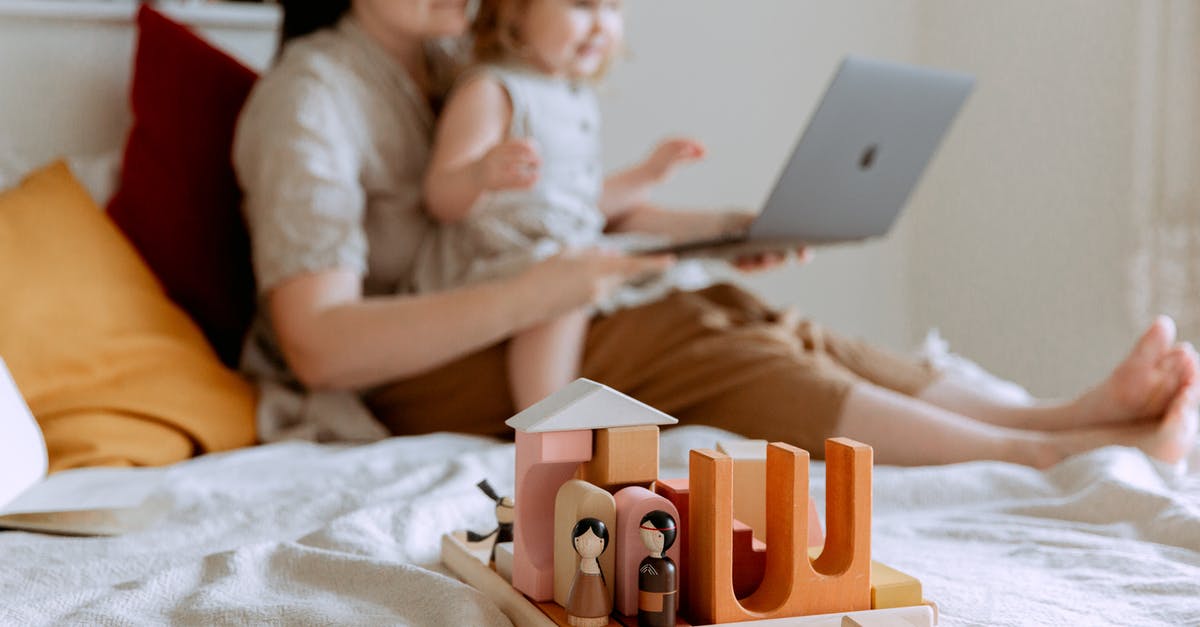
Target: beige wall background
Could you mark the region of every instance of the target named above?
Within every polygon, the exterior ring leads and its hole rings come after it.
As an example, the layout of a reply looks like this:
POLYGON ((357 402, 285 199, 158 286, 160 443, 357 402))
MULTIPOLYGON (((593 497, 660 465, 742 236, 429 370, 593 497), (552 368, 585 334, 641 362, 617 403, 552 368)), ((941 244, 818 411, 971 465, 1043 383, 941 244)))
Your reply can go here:
POLYGON ((831 326, 903 351, 917 345, 928 329, 938 328, 954 350, 1042 395, 1072 395, 1106 374, 1155 310, 1178 316, 1185 338, 1199 339, 1195 252, 1197 212, 1197 79, 1200 63, 1195 43, 1200 11, 1193 0, 1007 0, 1003 2, 944 0, 818 2, 789 0, 656 0, 628 4, 630 59, 615 72, 605 96, 611 162, 626 163, 664 130, 695 134, 709 143, 712 157, 661 191, 660 201, 686 204, 759 206, 842 54, 852 52, 971 72, 978 77, 977 89, 917 190, 899 226, 885 241, 820 251, 812 264, 747 280, 776 303, 794 305, 831 326))

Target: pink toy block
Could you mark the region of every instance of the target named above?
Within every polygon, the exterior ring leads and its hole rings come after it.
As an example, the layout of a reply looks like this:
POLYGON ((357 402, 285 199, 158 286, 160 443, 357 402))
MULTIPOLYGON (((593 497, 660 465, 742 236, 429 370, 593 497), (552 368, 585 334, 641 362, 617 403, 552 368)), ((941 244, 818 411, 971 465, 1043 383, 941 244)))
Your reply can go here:
POLYGON ((808 536, 807 546, 810 548, 817 547, 823 547, 825 542, 825 536, 823 532, 819 515, 814 501, 810 500, 808 516, 809 517, 808 536))
MULTIPOLYGON (((667 499, 644 488, 635 486, 622 489, 616 493, 617 523, 615 590, 615 610, 622 615, 636 615, 638 610, 638 584, 639 564, 648 554, 639 532, 640 521, 645 514, 655 510, 665 511, 675 519, 680 531, 682 526, 677 508, 667 499)), ((682 543, 678 538, 666 553, 678 566, 680 562, 680 548, 682 543)))
POLYGON ((554 515, 555 501, 559 488, 574 476, 580 464, 589 460, 592 452, 592 430, 577 430, 531 433, 516 431, 516 459, 515 490, 516 516, 514 524, 513 586, 535 601, 548 601, 554 597, 554 515))

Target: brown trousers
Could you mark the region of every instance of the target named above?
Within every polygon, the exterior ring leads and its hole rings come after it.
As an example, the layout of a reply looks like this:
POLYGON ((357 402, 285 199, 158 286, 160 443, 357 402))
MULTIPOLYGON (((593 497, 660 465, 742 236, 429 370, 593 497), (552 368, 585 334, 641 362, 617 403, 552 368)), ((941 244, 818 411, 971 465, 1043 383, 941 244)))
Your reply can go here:
MULTIPOLYGON (((754 438, 793 443, 821 459, 826 438, 835 436, 842 404, 852 385, 861 380, 912 396, 934 381, 938 374, 928 365, 901 358, 860 341, 842 337, 787 312, 776 311, 746 291, 730 285, 719 285, 695 292, 676 292, 657 302, 594 319, 588 332, 580 375, 615 388, 687 423, 713 426, 754 438)), ((425 374, 380 388, 366 399, 372 410, 397 436, 442 431, 500 435, 511 433, 504 423, 514 412, 507 380, 505 346, 501 343, 425 374)))

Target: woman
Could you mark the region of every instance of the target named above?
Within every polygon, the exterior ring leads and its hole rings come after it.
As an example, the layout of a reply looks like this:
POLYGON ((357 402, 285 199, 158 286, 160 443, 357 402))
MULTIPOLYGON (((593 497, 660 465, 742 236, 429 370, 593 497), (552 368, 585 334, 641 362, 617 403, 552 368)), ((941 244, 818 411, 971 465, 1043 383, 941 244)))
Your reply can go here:
MULTIPOLYGON (((421 183, 432 139, 435 112, 463 56, 455 42, 468 27, 465 0, 342 0, 285 3, 285 46, 276 65, 256 86, 239 123, 234 158, 243 188, 262 305, 245 354, 246 369, 263 383, 262 437, 373 437, 385 434, 372 416, 397 435, 442 430, 499 434, 512 410, 504 368, 504 340, 515 333, 595 302, 625 282, 664 269, 672 260, 580 251, 553 257, 514 277, 433 294, 411 294, 412 260, 430 225, 420 209, 421 183)), ((841 434, 873 445, 879 463, 926 464, 993 458, 1045 468, 1076 452, 1112 443, 1135 445, 1163 460, 1178 460, 1190 450, 1197 429, 1196 353, 1189 345, 1176 343, 1169 319, 1159 319, 1106 381, 1069 403, 1011 406, 983 397, 923 364, 912 363, 772 309, 739 288, 723 285, 696 292, 677 292, 655 303, 596 318, 589 325, 581 372, 692 424, 708 424, 759 438, 790 441, 821 456, 824 438, 841 434)), ((741 215, 672 212, 646 205, 608 227, 686 238, 715 234, 746 218, 741 215)), ((777 265, 779 255, 745 261, 748 268, 777 265)), ((582 12, 599 3, 571 2, 582 12)))

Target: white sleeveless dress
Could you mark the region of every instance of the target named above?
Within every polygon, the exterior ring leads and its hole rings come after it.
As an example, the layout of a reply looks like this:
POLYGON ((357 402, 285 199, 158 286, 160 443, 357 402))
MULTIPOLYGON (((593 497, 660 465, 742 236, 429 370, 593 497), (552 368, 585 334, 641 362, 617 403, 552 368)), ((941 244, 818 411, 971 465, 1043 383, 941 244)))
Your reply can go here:
POLYGON ((603 184, 601 158, 599 109, 593 89, 583 84, 555 78, 515 66, 484 65, 477 70, 499 81, 508 92, 514 109, 508 137, 535 141, 541 160, 539 180, 531 189, 484 193, 465 220, 457 223, 439 225, 437 232, 425 240, 417 257, 415 283, 418 291, 433 291, 516 273, 528 265, 568 247, 586 246, 600 243, 606 219, 597 206, 603 184))

